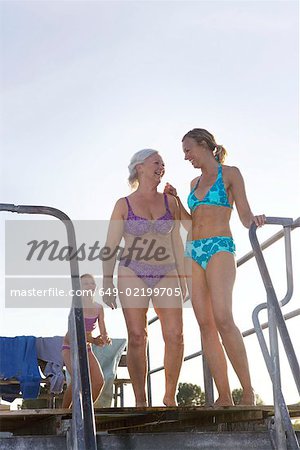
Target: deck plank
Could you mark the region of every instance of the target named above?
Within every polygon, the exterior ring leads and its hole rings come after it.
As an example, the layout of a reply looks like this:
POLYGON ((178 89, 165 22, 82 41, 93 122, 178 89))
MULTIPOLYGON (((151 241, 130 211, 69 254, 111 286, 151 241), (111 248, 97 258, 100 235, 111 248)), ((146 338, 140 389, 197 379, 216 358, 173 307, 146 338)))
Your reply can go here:
MULTIPOLYGON (((171 430, 182 431, 217 428, 221 424, 228 423, 228 424, 261 422, 274 415, 274 406, 263 405, 259 406, 211 407, 157 407, 137 408, 133 407, 115 408, 95 408, 95 419, 97 431, 107 431, 112 433, 151 432, 158 432, 171 430)), ((53 429, 62 421, 72 419, 72 413, 70 409, 26 409, 10 411, 4 410, 0 412, 0 430, 19 434, 28 428, 33 433, 40 434, 42 430, 53 429)), ((300 417, 300 405, 289 405, 289 411, 292 418, 300 417)))

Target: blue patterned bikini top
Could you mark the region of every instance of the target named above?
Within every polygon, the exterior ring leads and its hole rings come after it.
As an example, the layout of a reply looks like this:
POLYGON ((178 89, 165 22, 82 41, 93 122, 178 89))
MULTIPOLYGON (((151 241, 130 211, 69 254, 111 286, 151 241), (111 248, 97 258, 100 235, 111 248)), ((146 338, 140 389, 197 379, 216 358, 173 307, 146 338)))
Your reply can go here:
POLYGON ((217 178, 215 182, 208 191, 202 200, 198 199, 195 194, 195 190, 197 189, 201 177, 200 176, 196 184, 190 193, 188 197, 188 206, 192 212, 200 205, 210 205, 227 207, 231 209, 233 208, 229 203, 228 198, 223 179, 222 170, 222 166, 223 165, 219 164, 217 178))
POLYGON ((165 214, 157 219, 151 220, 135 215, 132 209, 127 197, 125 197, 127 203, 128 209, 128 214, 126 222, 125 220, 124 231, 127 233, 136 236, 141 236, 145 234, 150 233, 167 234, 171 232, 174 227, 174 219, 170 210, 169 207, 167 196, 168 195, 164 194, 164 200, 166 208, 165 214))

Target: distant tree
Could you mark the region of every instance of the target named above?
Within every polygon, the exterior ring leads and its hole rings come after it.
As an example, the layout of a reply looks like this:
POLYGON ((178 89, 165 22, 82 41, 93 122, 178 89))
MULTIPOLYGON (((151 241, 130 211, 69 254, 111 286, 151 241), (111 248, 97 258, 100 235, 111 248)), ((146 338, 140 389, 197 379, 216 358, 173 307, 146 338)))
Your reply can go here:
MULTIPOLYGON (((205 393, 202 391, 200 386, 195 384, 189 383, 179 383, 178 388, 177 398, 178 406, 205 406, 205 393)), ((235 405, 239 405, 242 397, 243 391, 242 389, 235 389, 232 392, 232 396, 235 405)), ((257 394, 255 394, 256 402, 257 405, 263 405, 264 403, 261 397, 257 394)))
POLYGON ((177 398, 178 406, 204 406, 205 404, 205 395, 203 391, 202 393, 201 387, 195 384, 189 383, 179 383, 178 388, 177 398))
MULTIPOLYGON (((243 391, 240 387, 239 389, 235 389, 232 391, 232 395, 235 406, 236 405, 240 404, 241 399, 242 397, 243 391)), ((255 394, 256 404, 257 405, 263 405, 264 403, 260 396, 257 394, 255 394)))

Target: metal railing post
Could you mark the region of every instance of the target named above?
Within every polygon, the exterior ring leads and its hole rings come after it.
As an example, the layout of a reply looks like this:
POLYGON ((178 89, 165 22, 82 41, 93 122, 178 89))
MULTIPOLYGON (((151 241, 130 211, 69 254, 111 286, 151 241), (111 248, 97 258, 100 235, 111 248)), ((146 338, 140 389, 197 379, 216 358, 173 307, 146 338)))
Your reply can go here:
MULTIPOLYGON (((71 446, 72 450, 97 450, 93 405, 90 384, 89 370, 85 338, 85 330, 81 296, 74 294, 69 319, 70 333, 72 337, 71 342, 71 353, 73 373, 72 388, 73 397, 72 416, 72 427, 71 446)), ((69 248, 74 250, 74 254, 77 254, 76 240, 74 227, 72 222, 66 214, 55 208, 44 206, 21 205, 7 204, 0 204, 0 211, 14 212, 20 214, 24 214, 47 215, 55 217, 62 221, 66 228, 69 248)), ((70 264, 72 287, 75 293, 80 289, 78 259, 70 256, 70 264)))
POLYGON ((271 373, 273 389, 274 407, 275 427, 276 441, 278 446, 281 450, 285 450, 287 447, 285 434, 282 422, 280 407, 280 403, 279 392, 281 391, 281 387, 280 364, 279 357, 278 340, 276 324, 276 314, 273 305, 268 304, 268 311, 269 333, 270 350, 271 364, 271 373))
MULTIPOLYGON (((214 403, 214 391, 213 380, 207 361, 202 349, 202 353, 203 373, 204 385, 205 401, 205 405, 208 406, 212 406, 214 403)), ((203 350, 203 348, 202 339, 201 340, 201 344, 203 350)))
POLYGON ((150 363, 150 355, 149 340, 147 343, 147 392, 148 406, 152 406, 152 393, 151 380, 151 376, 150 372, 151 368, 150 363))
MULTIPOLYGON (((275 423, 276 445, 281 449, 287 449, 287 437, 290 448, 299 448, 298 442, 294 431, 292 427, 287 408, 281 390, 281 383, 279 353, 278 342, 277 326, 285 339, 285 343, 290 351, 289 360, 297 359, 285 324, 279 304, 259 243, 256 234, 256 225, 253 223, 250 228, 249 235, 253 250, 257 263, 267 294, 267 304, 269 331, 270 353, 268 353, 260 325, 257 318, 258 312, 264 308, 265 304, 259 306, 255 308, 253 315, 256 314, 254 323, 263 353, 272 382, 273 388, 275 423)), ((287 272, 287 294, 285 298, 285 304, 291 297, 293 288, 292 283, 291 249, 285 249, 287 272)), ((278 218, 270 217, 266 219, 266 224, 276 224, 291 228, 293 224, 293 220, 289 218, 278 218)), ((285 245, 290 245, 289 232, 284 231, 285 241, 285 245)))

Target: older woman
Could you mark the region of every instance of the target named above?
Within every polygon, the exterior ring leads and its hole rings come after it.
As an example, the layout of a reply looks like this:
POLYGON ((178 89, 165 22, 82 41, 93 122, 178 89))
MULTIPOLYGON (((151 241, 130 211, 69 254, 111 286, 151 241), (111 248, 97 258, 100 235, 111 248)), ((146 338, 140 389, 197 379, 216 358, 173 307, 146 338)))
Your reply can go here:
MULTIPOLYGON (((132 382, 137 406, 147 406, 147 400, 145 387, 147 368, 146 350, 147 338, 147 314, 150 298, 161 323, 165 349, 164 359, 165 377, 165 394, 162 402, 167 406, 176 406, 175 394, 183 356, 182 299, 186 292, 184 274, 183 245, 179 235, 180 212, 177 200, 172 196, 160 193, 157 190, 165 171, 163 160, 156 150, 146 149, 135 153, 131 159, 129 167, 129 182, 134 191, 128 196, 119 199, 116 203, 111 217, 106 244, 112 251, 112 257, 103 263, 104 293, 115 293, 113 282, 113 274, 116 261, 116 250, 123 236, 125 243, 123 254, 118 270, 118 293, 123 310, 128 332, 127 365, 132 382)), ((116 305, 114 296, 108 294, 104 296, 104 302, 114 308, 116 305)))
MULTIPOLYGON (((222 406, 233 404, 228 378, 225 350, 240 381, 243 388, 243 395, 240 404, 253 405, 255 401, 255 396, 252 388, 246 352, 242 337, 240 332, 235 324, 232 314, 232 292, 236 274, 235 255, 235 246, 229 224, 234 202, 242 224, 248 229, 253 221, 260 227, 265 223, 265 215, 254 216, 247 201, 243 178, 238 168, 223 165, 226 154, 224 147, 217 144, 213 135, 204 129, 197 128, 190 131, 183 137, 182 141, 185 160, 189 161, 195 169, 201 170, 201 175, 192 180, 188 203, 191 213, 187 212, 180 201, 181 217, 184 221, 192 219, 192 225, 186 245, 186 264, 190 263, 192 267, 192 276, 188 282, 189 290, 191 294, 193 307, 201 332, 204 353, 206 357, 219 394, 216 404, 222 406)), ((165 191, 177 196, 176 189, 167 183, 165 191)))

